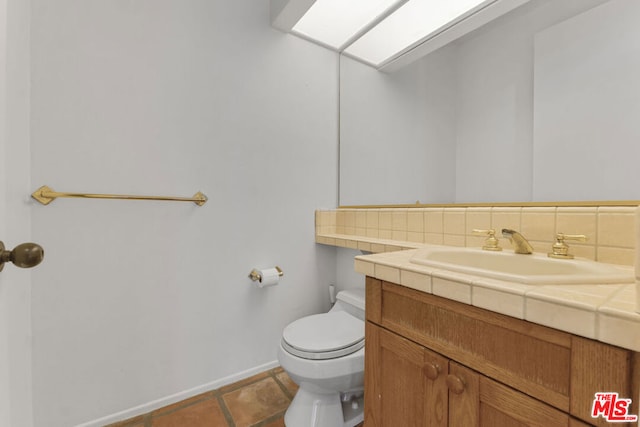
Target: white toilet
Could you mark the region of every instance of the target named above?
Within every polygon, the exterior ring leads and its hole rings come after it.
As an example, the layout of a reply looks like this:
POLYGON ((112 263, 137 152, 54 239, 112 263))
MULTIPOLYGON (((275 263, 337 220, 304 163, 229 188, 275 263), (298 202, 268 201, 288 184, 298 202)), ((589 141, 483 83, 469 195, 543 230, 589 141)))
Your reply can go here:
POLYGON ((335 306, 327 313, 308 316, 292 322, 284 329, 282 339, 278 351, 278 359, 281 366, 299 387, 294 399, 286 412, 284 421, 287 427, 353 427, 363 421, 364 350, 364 327, 365 290, 357 290, 339 291, 335 306))

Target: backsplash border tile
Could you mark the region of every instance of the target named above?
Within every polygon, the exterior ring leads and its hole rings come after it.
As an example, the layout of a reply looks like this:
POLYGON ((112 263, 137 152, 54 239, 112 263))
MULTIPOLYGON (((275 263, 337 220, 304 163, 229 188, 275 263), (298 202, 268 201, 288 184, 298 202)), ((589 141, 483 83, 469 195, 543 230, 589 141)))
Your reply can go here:
POLYGON ((568 206, 565 202, 555 206, 519 206, 489 205, 464 207, 408 207, 342 208, 315 211, 316 242, 324 244, 345 243, 354 248, 354 237, 365 239, 391 241, 383 244, 376 240, 355 246, 363 250, 370 247, 372 252, 380 252, 382 248, 407 247, 411 248, 424 243, 463 247, 481 247, 484 239, 473 235, 471 228, 486 227, 495 229, 503 249, 510 249, 509 241, 501 237, 500 228, 515 228, 530 240, 536 252, 544 253, 549 252, 558 232, 570 234, 584 234, 588 236, 587 242, 567 242, 576 256, 602 262, 623 265, 633 265, 636 257, 635 228, 635 213, 638 206, 628 205, 623 206, 611 205, 568 206))

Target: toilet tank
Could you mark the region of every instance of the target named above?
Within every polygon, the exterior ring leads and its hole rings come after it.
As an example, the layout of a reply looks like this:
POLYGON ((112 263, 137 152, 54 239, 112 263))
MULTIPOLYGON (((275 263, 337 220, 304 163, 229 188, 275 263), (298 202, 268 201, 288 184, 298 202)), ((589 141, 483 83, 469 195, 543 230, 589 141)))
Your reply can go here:
POLYGON ((338 292, 336 296, 336 303, 330 311, 344 311, 362 320, 365 320, 365 289, 349 289, 338 292))

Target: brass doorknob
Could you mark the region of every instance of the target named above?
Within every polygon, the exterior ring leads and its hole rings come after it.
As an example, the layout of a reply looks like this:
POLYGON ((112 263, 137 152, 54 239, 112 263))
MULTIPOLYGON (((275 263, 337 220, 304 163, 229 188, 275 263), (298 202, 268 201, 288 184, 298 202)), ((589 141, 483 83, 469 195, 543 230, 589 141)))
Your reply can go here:
POLYGON ((5 247, 2 241, 0 241, 0 270, 1 272, 6 262, 11 262, 15 265, 22 268, 30 268, 36 266, 43 260, 44 254, 44 250, 40 245, 33 243, 24 243, 19 245, 12 250, 5 250, 5 247))

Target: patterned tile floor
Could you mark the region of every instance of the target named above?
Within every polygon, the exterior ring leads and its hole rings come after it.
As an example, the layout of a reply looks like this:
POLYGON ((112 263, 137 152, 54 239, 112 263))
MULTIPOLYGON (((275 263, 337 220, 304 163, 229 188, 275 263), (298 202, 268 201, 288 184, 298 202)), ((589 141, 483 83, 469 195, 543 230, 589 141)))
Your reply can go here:
POLYGON ((284 427, 284 414, 297 389, 297 385, 291 381, 287 374, 279 367, 238 382, 191 398, 137 417, 110 425, 107 427, 284 427))

